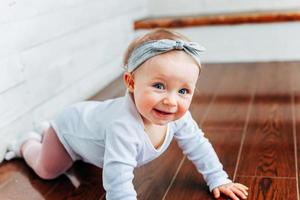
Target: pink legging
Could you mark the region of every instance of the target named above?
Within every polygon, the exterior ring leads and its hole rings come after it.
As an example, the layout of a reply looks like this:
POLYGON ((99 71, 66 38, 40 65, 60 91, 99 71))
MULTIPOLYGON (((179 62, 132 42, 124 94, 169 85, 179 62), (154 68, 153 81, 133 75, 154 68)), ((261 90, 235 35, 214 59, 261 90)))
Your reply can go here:
POLYGON ((38 176, 44 179, 52 179, 57 177, 65 172, 72 166, 73 162, 71 158, 59 140, 55 131, 51 126, 44 134, 42 143, 34 139, 30 139, 23 144, 21 148, 21 152, 26 162, 35 172, 38 176))

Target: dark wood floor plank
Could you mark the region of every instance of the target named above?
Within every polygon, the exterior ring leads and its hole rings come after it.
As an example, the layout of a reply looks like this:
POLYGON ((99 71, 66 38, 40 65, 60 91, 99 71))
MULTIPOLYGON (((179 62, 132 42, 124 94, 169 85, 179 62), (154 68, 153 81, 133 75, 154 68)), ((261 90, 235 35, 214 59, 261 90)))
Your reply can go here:
POLYGON ((201 124, 201 123, 205 116, 211 102, 214 99, 216 92, 225 80, 223 75, 226 74, 226 68, 224 68, 222 64, 208 64, 203 67, 203 68, 199 77, 196 88, 193 100, 190 107, 190 110, 194 119, 201 124))
POLYGON ((228 174, 231 179, 233 178, 237 160, 238 152, 240 146, 242 135, 243 134, 241 130, 237 131, 231 130, 230 129, 226 130, 225 129, 220 132, 219 129, 215 129, 217 130, 208 130, 206 133, 207 138, 210 140, 220 160, 223 165, 224 169, 228 174))
POLYGON ((292 68, 292 64, 287 62, 278 62, 272 63, 259 63, 255 65, 259 68, 259 73, 257 73, 257 79, 259 79, 257 84, 258 86, 255 92, 255 100, 262 104, 268 104, 273 105, 274 103, 282 106, 286 106, 290 107, 292 88, 291 84, 292 68))
MULTIPOLYGON (((192 162, 186 159, 181 168, 172 186, 168 192, 166 199, 184 199, 187 195, 191 199, 212 199, 212 197, 204 180, 203 181, 202 175, 198 173, 192 162)), ((219 130, 215 131, 209 130, 206 135, 213 145, 215 150, 218 155, 223 166, 225 170, 230 175, 228 176, 233 177, 238 151, 240 144, 242 133, 241 131, 224 130, 220 134, 219 130)))
POLYGON ((213 199, 204 180, 200 174, 197 171, 195 167, 189 160, 185 159, 183 164, 175 180, 170 189, 165 197, 166 200, 173 200, 178 199, 178 200, 187 198, 192 200, 195 199, 204 199, 206 200, 213 199))
MULTIPOLYGON (((290 177, 295 175, 294 170, 295 163, 294 159, 293 136, 293 130, 291 120, 288 116, 291 114, 288 106, 286 106, 274 103, 272 107, 264 105, 258 105, 254 112, 256 116, 264 116, 255 121, 254 126, 249 129, 248 134, 253 133, 251 140, 254 148, 252 152, 254 157, 255 151, 257 160, 255 160, 256 165, 256 175, 281 176, 286 176, 290 177), (264 114, 260 115, 263 110, 264 114), (265 114, 269 114, 268 116, 265 114)), ((247 169, 244 173, 246 173, 247 169)))
POLYGON ((42 194, 41 194, 33 187, 32 186, 29 179, 25 176, 20 173, 16 172, 10 180, 3 185, 2 186, 0 192, 0 199, 8 200, 9 199, 16 199, 20 200, 23 199, 42 200, 43 198, 42 194))
POLYGON ((55 186, 50 189, 47 193, 43 195, 44 198, 48 200, 63 200, 68 198, 76 189, 70 182, 70 180, 65 176, 61 176, 59 182, 57 179, 55 186))
POLYGON ((57 183, 55 187, 45 195, 44 195, 47 200, 66 199, 71 200, 88 198, 86 199, 99 199, 105 192, 105 191, 102 185, 102 169, 101 169, 90 164, 84 163, 80 161, 77 161, 72 168, 69 173, 71 173, 71 176, 75 177, 79 184, 77 187, 73 186, 67 177, 63 176, 64 179, 57 183))
MULTIPOLYGON (((295 119, 294 123, 295 129, 294 128, 295 133, 297 149, 296 154, 297 152, 297 168, 298 180, 297 178, 298 186, 298 193, 299 193, 300 189, 299 180, 300 182, 300 78, 299 80, 300 74, 300 63, 294 62, 296 63, 292 63, 291 83, 293 91, 293 95, 294 99, 293 98, 294 105, 294 109, 295 119)), ((299 195, 300 197, 300 194, 297 195, 299 195)))
MULTIPOLYGON (((13 160, 15 161, 8 162, 4 164, 4 170, 6 165, 11 169, 4 173, 7 174, 11 177, 1 184, 0 191, 0 199, 43 199, 45 194, 54 187, 56 183, 60 181, 61 177, 55 180, 47 181, 41 179, 36 175, 33 172, 25 163, 23 160, 13 160)), ((3 169, 1 165, 1 170, 3 169)))
POLYGON ((0 173, 0 187, 8 181, 16 172, 23 172, 25 168, 25 167, 20 160, 14 160, 9 162, 5 161, 2 164, 1 162, 0 173))
POLYGON ((242 152, 237 175, 258 176, 285 177, 295 177, 295 169, 293 133, 292 116, 292 109, 291 105, 292 101, 289 81, 290 77, 290 68, 284 65, 276 64, 271 67, 264 65, 259 66, 260 70, 260 75, 259 82, 254 99, 252 111, 250 115, 249 123, 247 129, 244 146, 242 152))
POLYGON ((250 200, 283 200, 296 200, 297 198, 296 183, 296 179, 294 178, 281 178, 261 177, 237 177, 237 181, 245 183, 249 188, 249 195, 247 199, 250 200))
POLYGON ((256 66, 252 64, 227 64, 223 66, 228 69, 226 75, 224 74, 223 76, 225 80, 222 84, 217 93, 215 98, 212 103, 210 110, 203 123, 201 128, 208 129, 227 129, 240 130, 244 129, 247 112, 249 108, 250 103, 256 84, 255 80, 256 72, 256 66))

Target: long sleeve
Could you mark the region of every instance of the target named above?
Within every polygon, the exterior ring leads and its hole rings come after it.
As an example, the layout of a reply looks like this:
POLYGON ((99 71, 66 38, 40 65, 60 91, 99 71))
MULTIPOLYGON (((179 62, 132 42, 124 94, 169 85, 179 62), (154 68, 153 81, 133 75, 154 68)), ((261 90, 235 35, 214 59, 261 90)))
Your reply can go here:
POLYGON ((128 134, 130 130, 122 124, 114 124, 113 130, 106 132, 105 145, 105 149, 103 169, 103 184, 106 191, 106 200, 136 200, 137 195, 132 182, 134 177, 133 171, 137 164, 136 158, 137 154, 137 145, 133 137, 128 134))
POLYGON ((204 133, 200 130, 196 122, 192 118, 191 114, 188 111, 183 118, 180 124, 179 130, 175 134, 174 136, 185 155, 187 155, 188 159, 192 161, 196 167, 198 171, 202 174, 211 192, 214 188, 224 184, 232 182, 228 177, 227 173, 223 169, 223 167, 218 158, 211 144, 208 139, 204 137, 204 133))

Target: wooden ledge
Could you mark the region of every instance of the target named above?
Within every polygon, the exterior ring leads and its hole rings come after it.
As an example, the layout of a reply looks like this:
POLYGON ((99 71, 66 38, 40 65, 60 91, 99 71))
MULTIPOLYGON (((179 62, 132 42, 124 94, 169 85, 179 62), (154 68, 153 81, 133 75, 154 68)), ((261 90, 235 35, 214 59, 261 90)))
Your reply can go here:
POLYGON ((274 12, 258 12, 246 13, 224 14, 216 15, 194 16, 170 17, 156 18, 152 18, 135 21, 134 26, 135 30, 141 29, 162 28, 176 28, 197 26, 220 25, 232 25, 248 23, 270 23, 279 22, 296 21, 300 21, 300 11, 278 11, 274 12))

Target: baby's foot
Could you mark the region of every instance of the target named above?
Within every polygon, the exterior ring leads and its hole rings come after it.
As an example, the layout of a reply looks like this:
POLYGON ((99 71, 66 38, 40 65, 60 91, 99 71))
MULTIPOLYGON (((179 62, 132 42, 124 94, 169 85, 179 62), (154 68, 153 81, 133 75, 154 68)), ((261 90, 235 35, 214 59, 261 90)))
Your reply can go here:
POLYGON ((21 147, 26 141, 30 139, 34 139, 38 141, 41 141, 42 137, 41 135, 35 132, 31 131, 23 134, 17 138, 9 142, 8 143, 8 150, 5 155, 5 160, 10 160, 14 158, 17 158, 22 156, 21 153, 21 147))
POLYGON ((7 151, 7 145, 8 147, 7 141, 1 138, 0 143, 0 162, 1 164, 4 159, 5 155, 7 151))

